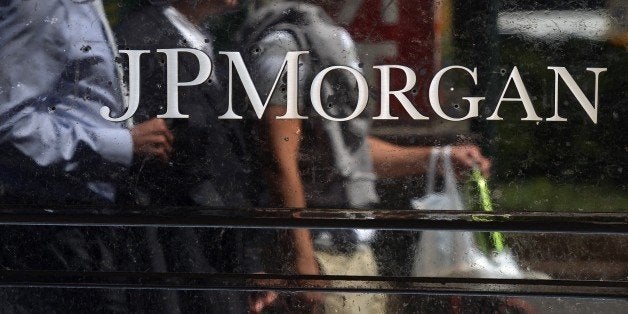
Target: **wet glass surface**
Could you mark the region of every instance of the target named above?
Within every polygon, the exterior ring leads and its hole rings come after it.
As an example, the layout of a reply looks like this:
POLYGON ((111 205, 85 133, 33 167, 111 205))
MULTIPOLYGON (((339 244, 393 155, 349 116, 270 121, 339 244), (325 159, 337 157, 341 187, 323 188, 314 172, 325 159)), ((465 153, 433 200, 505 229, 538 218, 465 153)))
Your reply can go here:
POLYGON ((163 0, 45 1, 0 0, 0 303, 9 312, 101 311, 112 312, 157 311, 368 313, 397 312, 475 313, 626 312, 626 281, 628 277, 626 91, 628 33, 627 4, 618 0, 535 1, 501 0, 393 0, 291 1, 163 0))

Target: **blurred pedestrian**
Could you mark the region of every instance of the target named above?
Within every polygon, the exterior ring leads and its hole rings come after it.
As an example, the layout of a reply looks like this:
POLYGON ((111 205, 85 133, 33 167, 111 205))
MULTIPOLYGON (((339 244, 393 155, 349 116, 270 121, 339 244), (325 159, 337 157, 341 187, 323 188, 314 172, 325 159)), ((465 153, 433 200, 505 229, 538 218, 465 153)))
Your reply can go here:
MULTIPOLYGON (((95 205, 84 209, 94 213, 104 213, 117 199, 117 181, 124 176, 134 157, 147 156, 165 161, 169 159, 173 137, 162 120, 150 120, 129 129, 131 123, 113 123, 100 116, 102 106, 108 107, 113 115, 120 115, 126 110, 119 74, 114 60, 117 50, 100 1, 74 1, 66 0, 32 1, 9 0, 0 2, 0 146, 3 153, 0 159, 0 201, 4 204, 24 204, 47 208, 71 205, 95 205)), ((85 271, 112 270, 114 266, 111 249, 107 245, 115 235, 111 229, 88 233, 82 228, 6 226, 2 228, 2 264, 4 269, 17 270, 52 270, 85 271)), ((111 300, 69 298, 61 295, 68 290, 49 290, 46 297, 36 296, 30 291, 21 290, 15 300, 5 299, 4 309, 25 309, 29 311, 42 311, 53 308, 112 310, 123 303, 111 300)))
MULTIPOLYGON (((279 206, 294 208, 375 208, 379 201, 375 186, 376 179, 424 174, 432 147, 401 147, 369 135, 371 114, 368 108, 360 115, 347 121, 338 122, 323 118, 313 109, 309 92, 315 76, 326 68, 333 66, 346 66, 361 72, 357 49, 348 32, 337 24, 318 6, 298 1, 273 2, 255 11, 246 21, 240 33, 243 57, 262 100, 271 97, 259 126, 268 162, 267 167, 279 206), (299 113, 309 119, 276 119, 286 113, 289 80, 285 73, 275 81, 288 52, 310 51, 299 58, 298 96, 299 113), (273 94, 269 96, 275 82, 278 82, 273 94)), ((315 244, 317 261, 326 275, 378 276, 376 261, 369 243, 375 234, 366 230, 332 230, 315 232, 311 240, 308 231, 302 230, 294 236, 297 272, 304 274, 318 274, 310 242, 315 244)), ((357 83, 353 75, 345 70, 335 70, 328 73, 322 84, 320 97, 329 115, 343 118, 351 115, 358 100, 357 83)), ((347 294, 326 297, 326 312, 345 311, 386 312, 386 298, 347 294)), ((459 169, 468 169, 477 163, 486 174, 491 164, 475 146, 455 146, 451 157, 459 169)))
MULTIPOLYGON (((156 49, 177 48, 194 49, 206 55, 212 63, 211 75, 199 85, 179 88, 180 113, 189 115, 189 119, 168 119, 167 122, 177 140, 174 145, 171 161, 166 164, 147 159, 137 161, 127 184, 129 201, 155 211, 171 210, 181 216, 183 207, 199 211, 220 208, 247 208, 259 204, 259 196, 264 194, 259 187, 259 177, 248 166, 251 161, 248 145, 243 140, 244 125, 238 121, 225 121, 217 118, 226 108, 225 80, 214 49, 214 36, 202 26, 210 16, 223 14, 239 8, 238 0, 180 0, 176 1, 148 1, 122 19, 116 30, 122 49, 154 51, 142 57, 140 69, 142 74, 140 104, 134 120, 145 121, 165 113, 168 91, 166 76, 167 62, 177 62, 179 81, 193 81, 201 72, 199 57, 191 52, 180 52, 177 60, 170 60, 162 53, 155 53, 156 49)), ((163 229, 147 228, 142 235, 145 254, 140 260, 140 266, 149 264, 156 272, 231 273, 237 272, 255 273, 264 271, 258 257, 261 237, 249 230, 213 228, 179 229, 163 229), (159 250, 160 255, 151 254, 159 250)), ((183 311, 242 312, 247 310, 248 300, 241 300, 226 291, 184 291, 167 294, 163 307, 183 311)), ((272 303, 274 296, 258 295, 261 303, 272 303)), ((161 308, 162 304, 147 304, 161 308)))

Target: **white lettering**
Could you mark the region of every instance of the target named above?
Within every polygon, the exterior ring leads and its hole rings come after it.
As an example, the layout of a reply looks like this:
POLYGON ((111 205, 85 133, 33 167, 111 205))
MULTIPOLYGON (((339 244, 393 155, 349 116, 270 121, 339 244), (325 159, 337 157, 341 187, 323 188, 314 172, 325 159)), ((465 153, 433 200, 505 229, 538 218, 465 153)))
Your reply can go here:
POLYGON ((477 70, 475 67, 473 71, 465 67, 455 65, 444 68, 437 73, 430 84, 429 95, 430 102, 433 109, 440 117, 450 121, 460 121, 472 118, 477 117, 479 113, 479 102, 485 99, 485 97, 461 97, 469 102, 470 106, 468 114, 464 117, 460 118, 454 118, 447 115, 442 109, 442 105, 440 104, 439 91, 440 80, 447 71, 455 69, 460 69, 470 74, 477 86, 478 81, 477 70))
POLYGON ((516 66, 515 66, 505 86, 502 94, 494 112, 487 120, 503 120, 503 118, 499 117, 498 112, 500 108, 501 103, 505 101, 514 102, 522 102, 526 111, 527 115, 526 117, 521 119, 523 121, 542 121, 542 119, 537 115, 533 106, 529 95, 518 70, 516 66), (514 81, 516 89, 521 97, 519 98, 506 98, 504 97, 507 91, 511 81, 514 81))
POLYGON ((189 118, 189 115, 184 115, 179 112, 178 99, 178 88, 181 86, 192 86, 201 84, 210 76, 212 69, 212 63, 210 59, 206 54, 199 50, 188 48, 181 48, 177 49, 158 49, 157 52, 166 54, 167 58, 166 76, 167 86, 167 110, 165 114, 159 115, 156 118, 168 118, 172 119, 179 118, 189 118), (178 82, 178 53, 183 52, 191 53, 196 56, 199 62, 199 72, 196 78, 189 82, 178 82))
POLYGON ((119 54, 127 54, 129 58, 129 101, 127 111, 123 115, 118 118, 114 118, 110 117, 111 109, 105 106, 101 107, 100 112, 101 116, 107 120, 115 122, 119 122, 127 120, 133 117, 139 107, 140 89, 140 58, 142 54, 151 52, 148 50, 120 50, 119 54))
POLYGON ((429 118, 419 113, 408 98, 404 94, 412 89, 415 85, 417 80, 414 71, 408 67, 397 65, 387 65, 385 66, 375 66, 374 68, 381 71, 381 94, 380 107, 381 105, 380 115, 372 118, 376 120, 398 120, 399 118, 391 115, 390 110, 390 95, 395 96, 409 115, 415 120, 428 120, 429 118), (390 73, 392 68, 403 70, 406 76, 406 84, 404 88, 398 91, 390 91, 390 73))
POLYGON ((363 75, 358 71, 352 68, 345 66, 332 66, 321 71, 314 79, 312 83, 310 92, 311 102, 314 108, 319 115, 326 119, 339 122, 347 121, 355 118, 361 114, 367 106, 368 98, 368 85, 363 75), (323 108, 321 100, 321 92, 323 80, 327 74, 334 70, 344 70, 348 71, 356 78, 358 86, 358 100, 356 108, 352 114, 345 118, 338 118, 328 115, 323 108))
POLYGON ((258 118, 261 119, 286 66, 287 78, 287 110, 286 114, 276 119, 307 119, 307 117, 299 115, 298 110, 298 59, 300 55, 308 54, 308 51, 298 51, 294 52, 288 52, 265 102, 263 104, 258 92, 253 83, 250 75, 239 52, 220 52, 221 55, 226 55, 229 60, 229 70, 228 111, 219 117, 219 119, 242 119, 242 117, 233 111, 233 68, 235 67, 237 73, 249 98, 258 118))
POLYGON ((593 72, 595 75, 595 85, 594 104, 592 104, 584 94, 581 88, 577 84, 573 78, 566 69, 565 67, 547 67, 555 72, 555 87, 554 103, 555 111, 554 115, 546 120, 549 121, 555 121, 562 122, 567 121, 567 119, 560 117, 558 111, 558 93, 559 77, 563 80, 569 89, 583 108, 592 121, 597 125, 598 99, 598 90, 599 74, 608 70, 605 68, 587 68, 587 71, 593 72))

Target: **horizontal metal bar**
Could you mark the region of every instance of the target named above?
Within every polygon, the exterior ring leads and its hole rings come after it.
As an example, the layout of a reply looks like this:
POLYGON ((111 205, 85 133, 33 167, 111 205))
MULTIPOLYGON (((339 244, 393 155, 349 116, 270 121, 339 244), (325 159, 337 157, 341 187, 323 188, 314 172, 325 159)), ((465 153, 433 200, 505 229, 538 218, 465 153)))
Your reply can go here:
POLYGON ((518 296, 600 298, 628 298, 628 283, 613 281, 534 280, 450 278, 373 277, 355 276, 296 276, 263 274, 265 275, 150 273, 92 273, 56 272, 3 271, 0 275, 0 288, 46 288, 69 289, 118 289, 141 290, 210 290, 233 291, 258 291, 269 290, 281 292, 306 292, 310 291, 329 292, 446 295, 491 296, 518 296))
POLYGON ((474 212, 440 211, 343 210, 281 209, 237 209, 199 210, 198 208, 170 207, 156 210, 152 208, 126 208, 122 209, 80 208, 47 209, 27 208, 0 208, 0 225, 37 225, 76 226, 181 227, 277 228, 320 228, 351 229, 355 228, 389 230, 449 230, 539 232, 628 234, 628 213, 588 213, 514 212, 499 214, 491 214, 474 212))

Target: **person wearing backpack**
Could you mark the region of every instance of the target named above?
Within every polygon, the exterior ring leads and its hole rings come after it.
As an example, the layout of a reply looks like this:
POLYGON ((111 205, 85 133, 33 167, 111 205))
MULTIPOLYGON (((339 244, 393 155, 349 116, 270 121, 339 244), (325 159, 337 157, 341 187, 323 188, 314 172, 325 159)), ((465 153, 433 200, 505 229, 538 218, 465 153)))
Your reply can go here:
MULTIPOLYGON (((298 1, 273 2, 257 9, 245 22, 240 32, 241 52, 254 84, 262 99, 271 98, 257 127, 262 149, 260 156, 265 162, 260 165, 268 173, 277 206, 293 208, 363 209, 376 208, 380 200, 375 188, 377 178, 421 175, 426 169, 432 147, 401 147, 369 135, 372 113, 369 107, 360 115, 347 121, 335 121, 321 117, 312 107, 309 91, 315 76, 326 68, 333 66, 346 66, 360 72, 361 65, 355 44, 346 30, 338 25, 318 6, 298 1), (286 73, 282 74, 271 96, 271 90, 288 52, 309 51, 299 57, 298 98, 299 113, 309 119, 276 119, 286 113, 288 90, 286 73)), ((292 239, 296 256, 294 269, 301 274, 318 274, 320 264, 323 274, 373 276, 378 274, 375 258, 370 246, 374 233, 366 230, 318 230, 311 233, 307 230, 294 230, 292 239)), ((352 114, 358 97, 356 79, 347 71, 336 70, 328 73, 322 83, 321 101, 329 116, 346 117, 352 114)), ((370 313, 386 312, 386 298, 380 295, 336 294, 325 297, 326 312, 349 312, 360 311, 370 313)), ((452 148, 452 158, 458 168, 469 168, 476 162, 487 174, 490 164, 476 146, 458 146, 452 148)), ((250 109, 251 103, 246 103, 250 121, 258 121, 250 109)))

